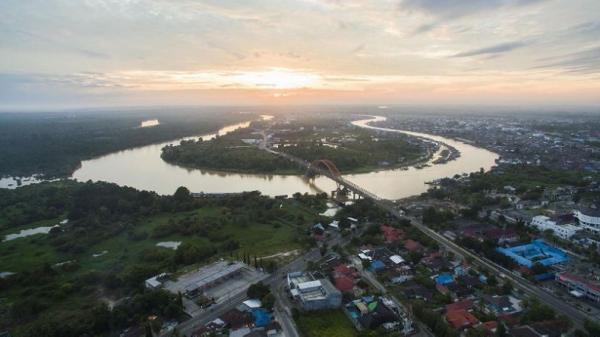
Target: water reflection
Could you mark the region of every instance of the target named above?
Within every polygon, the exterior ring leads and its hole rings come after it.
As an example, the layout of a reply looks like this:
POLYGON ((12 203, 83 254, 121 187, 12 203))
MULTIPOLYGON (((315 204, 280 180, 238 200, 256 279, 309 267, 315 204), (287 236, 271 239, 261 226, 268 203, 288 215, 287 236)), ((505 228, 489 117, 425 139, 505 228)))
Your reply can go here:
MULTIPOLYGON (((243 174, 218 171, 184 168, 167 163, 160 158, 161 150, 166 145, 177 144, 182 140, 199 139, 208 140, 235 130, 248 127, 251 122, 244 122, 221 128, 218 132, 125 150, 82 162, 82 166, 73 174, 73 178, 82 181, 106 181, 145 190, 151 190, 161 194, 172 194, 180 186, 185 186, 193 192, 218 193, 230 193, 257 190, 269 196, 290 195, 297 192, 307 193, 330 192, 336 188, 336 184, 327 178, 319 177, 309 180, 302 176, 259 174, 243 174)), ((455 148, 462 154, 459 158, 444 164, 436 164, 419 169, 413 167, 401 169, 385 170, 368 173, 344 175, 351 181, 384 198, 397 199, 416 195, 426 191, 428 186, 426 182, 445 177, 477 171, 481 169, 488 170, 494 165, 497 155, 490 151, 443 137, 413 132, 371 126, 369 123, 385 120, 384 116, 371 118, 353 122, 356 126, 387 132, 399 132, 443 143, 455 148)))

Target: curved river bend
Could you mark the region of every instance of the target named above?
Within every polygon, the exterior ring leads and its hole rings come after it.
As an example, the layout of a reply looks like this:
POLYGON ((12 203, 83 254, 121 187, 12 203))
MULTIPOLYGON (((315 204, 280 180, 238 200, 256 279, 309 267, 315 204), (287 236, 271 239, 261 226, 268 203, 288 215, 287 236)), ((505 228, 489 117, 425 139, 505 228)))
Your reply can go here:
MULTIPOLYGON (((306 192, 311 193, 323 191, 329 192, 335 189, 335 183, 327 178, 321 176, 309 182, 301 176, 226 173, 196 169, 188 169, 166 163, 160 157, 162 147, 168 144, 178 144, 181 139, 174 141, 125 150, 82 162, 82 167, 73 174, 73 178, 82 181, 106 181, 145 190, 151 190, 161 194, 171 194, 180 186, 185 186, 193 192, 218 193, 238 192, 256 190, 271 196, 306 192)), ((371 126, 367 123, 385 120, 384 116, 352 122, 357 126, 387 132, 400 132, 444 143, 457 149, 462 154, 459 158, 444 164, 432 165, 419 170, 413 167, 403 170, 384 170, 368 173, 344 175, 347 179, 383 198, 398 199, 419 194, 427 190, 426 182, 445 177, 477 171, 481 168, 488 170, 492 167, 498 157, 495 153, 447 138, 425 134, 371 126)), ((207 139, 249 126, 250 122, 227 126, 216 133, 199 136, 207 139)), ((199 137, 186 137, 190 139, 199 137)))

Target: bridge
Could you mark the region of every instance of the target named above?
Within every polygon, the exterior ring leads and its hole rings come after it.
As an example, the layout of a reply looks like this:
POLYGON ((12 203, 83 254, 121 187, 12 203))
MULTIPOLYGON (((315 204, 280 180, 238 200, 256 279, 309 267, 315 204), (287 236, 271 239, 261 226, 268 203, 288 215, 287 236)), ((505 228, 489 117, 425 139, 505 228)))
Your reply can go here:
POLYGON ((293 162, 306 169, 308 175, 320 175, 325 176, 336 182, 339 190, 343 188, 354 193, 359 196, 377 201, 382 201, 382 199, 376 195, 348 180, 344 178, 339 170, 332 161, 325 159, 318 160, 311 162, 302 159, 286 153, 275 151, 269 148, 263 147, 264 150, 293 162))
POLYGON ((572 306, 552 293, 533 284, 519 275, 482 256, 473 253, 426 226, 418 219, 414 217, 408 217, 401 213, 393 202, 379 197, 342 177, 337 168, 332 169, 332 161, 322 160, 313 162, 309 162, 287 154, 278 152, 266 147, 260 147, 265 150, 294 162, 310 171, 327 177, 335 181, 339 186, 343 186, 351 191, 371 200, 380 207, 386 210, 396 218, 409 220, 413 226, 445 248, 457 255, 468 259, 474 264, 497 275, 506 280, 510 280, 514 287, 533 298, 537 298, 561 314, 565 315, 574 323, 575 327, 582 328, 586 320, 596 320, 592 316, 572 306))

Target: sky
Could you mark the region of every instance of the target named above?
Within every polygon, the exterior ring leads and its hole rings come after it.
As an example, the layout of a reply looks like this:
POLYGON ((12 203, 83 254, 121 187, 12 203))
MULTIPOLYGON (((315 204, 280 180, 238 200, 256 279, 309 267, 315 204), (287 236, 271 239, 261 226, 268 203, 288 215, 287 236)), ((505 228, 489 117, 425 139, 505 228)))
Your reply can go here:
POLYGON ((70 107, 179 105, 325 104, 415 104, 600 105, 600 0, 590 0, 220 0, 1 0, 0 5, 0 109, 46 109, 70 107))

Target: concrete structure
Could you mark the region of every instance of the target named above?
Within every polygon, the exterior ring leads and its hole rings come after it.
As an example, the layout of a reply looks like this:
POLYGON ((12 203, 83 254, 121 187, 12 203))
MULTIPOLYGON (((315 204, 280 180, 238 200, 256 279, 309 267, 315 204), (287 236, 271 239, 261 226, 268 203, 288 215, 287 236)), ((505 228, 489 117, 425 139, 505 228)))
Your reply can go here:
POLYGON ((591 231, 600 232, 600 210, 589 209, 587 210, 575 210, 574 215, 578 220, 580 225, 586 229, 591 231))
POLYGON ((250 268, 241 262, 231 262, 222 260, 203 267, 194 272, 191 272, 181 276, 176 280, 165 285, 166 289, 174 293, 180 292, 189 298, 193 298, 218 285, 223 284, 227 281, 242 276, 240 276, 244 270, 250 270, 250 268))
POLYGON ((506 248, 502 248, 500 247, 495 250, 511 258, 520 265, 530 268, 535 264, 538 263, 545 266, 549 266, 566 262, 569 258, 565 252, 555 247, 553 247, 547 244, 542 240, 535 240, 528 244, 506 248))
POLYGON ((571 224, 567 224, 561 225, 546 216, 540 215, 532 218, 530 225, 535 227, 542 232, 548 230, 552 231, 554 235, 562 239, 568 240, 575 234, 583 228, 571 224))
POLYGON ((344 311, 358 330, 375 329, 381 326, 387 330, 396 329, 402 320, 405 325, 405 330, 408 332, 412 331, 412 323, 404 312, 391 300, 384 297, 364 296, 347 303, 344 307, 344 311))
POLYGON ((146 288, 151 289, 156 289, 161 288, 166 280, 168 280, 169 276, 167 273, 162 273, 160 274, 152 277, 146 280, 145 279, 145 284, 146 288))
POLYGON ((342 299, 342 295, 340 291, 333 286, 329 280, 325 279, 316 280, 308 274, 300 272, 295 272, 287 275, 289 289, 292 296, 304 310, 314 310, 331 309, 340 307, 342 299))
POLYGON ((581 277, 567 272, 563 272, 556 275, 556 279, 557 283, 567 288, 574 296, 579 297, 580 293, 584 297, 596 302, 600 302, 600 285, 595 284, 581 277))

